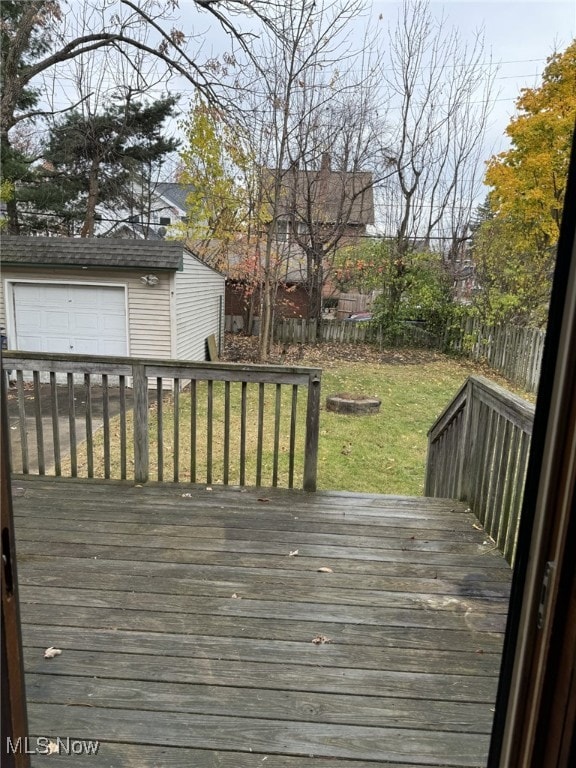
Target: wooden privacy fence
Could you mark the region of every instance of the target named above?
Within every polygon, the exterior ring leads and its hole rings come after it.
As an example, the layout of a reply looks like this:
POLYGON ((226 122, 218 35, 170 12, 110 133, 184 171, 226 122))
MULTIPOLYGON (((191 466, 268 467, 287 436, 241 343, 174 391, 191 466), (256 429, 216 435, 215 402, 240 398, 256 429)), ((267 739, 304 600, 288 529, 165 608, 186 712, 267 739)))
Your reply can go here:
POLYGON ((426 496, 453 498, 467 501, 482 525, 511 565, 514 561, 535 406, 480 376, 471 376, 429 431, 425 491, 426 496))
POLYGON ((451 326, 446 329, 443 341, 444 351, 462 354, 474 360, 487 362, 492 368, 528 391, 537 392, 540 377, 545 335, 545 331, 531 328, 509 325, 492 326, 481 323, 478 319, 469 317, 458 327, 451 326))
POLYGON ((274 338, 276 342, 302 344, 320 342, 358 343, 369 342, 389 346, 400 346, 437 349, 446 352, 465 356, 471 359, 488 363, 492 368, 528 391, 537 392, 540 376, 545 333, 541 330, 509 325, 497 326, 484 325, 475 318, 468 317, 459 325, 449 324, 443 333, 435 335, 417 323, 405 322, 392 334, 383 334, 382 330, 368 322, 354 322, 347 320, 310 320, 293 318, 278 320, 275 325, 274 338))
POLYGON ((276 321, 274 329, 274 340, 279 343, 302 344, 321 342, 357 343, 367 342, 401 346, 433 347, 437 345, 436 338, 418 325, 405 322, 393 335, 386 335, 385 341, 382 330, 368 322, 357 322, 346 320, 312 320, 291 318, 276 321))
POLYGON ((110 357, 10 352, 3 354, 2 367, 13 381, 4 404, 9 413, 12 471, 28 474, 134 479, 137 483, 166 480, 245 485, 294 487, 298 484, 310 492, 316 489, 321 373, 318 369, 110 357), (302 407, 302 391, 307 397, 302 407))

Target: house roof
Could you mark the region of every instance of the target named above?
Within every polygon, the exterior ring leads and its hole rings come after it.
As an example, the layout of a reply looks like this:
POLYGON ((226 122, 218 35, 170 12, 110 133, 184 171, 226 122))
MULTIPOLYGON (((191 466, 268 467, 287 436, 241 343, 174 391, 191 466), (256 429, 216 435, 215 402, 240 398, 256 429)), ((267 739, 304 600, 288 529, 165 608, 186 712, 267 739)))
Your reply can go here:
POLYGON ((157 241, 126 239, 99 238, 31 237, 3 236, 0 239, 0 252, 3 265, 14 264, 30 266, 89 267, 102 267, 118 269, 130 268, 164 270, 182 270, 184 246, 178 242, 161 240, 157 241))
POLYGON ((159 195, 183 211, 186 211, 186 199, 188 195, 193 189, 192 185, 185 185, 177 183, 167 182, 161 182, 156 185, 155 189, 155 193, 159 195))
MULTIPOLYGON (((280 211, 282 216, 300 215, 304 221, 309 220, 308 206, 312 207, 312 215, 319 224, 336 224, 340 222, 353 226, 374 224, 374 214, 373 179, 372 173, 367 171, 347 171, 331 170, 329 158, 323 158, 321 167, 317 169, 300 169, 293 167, 282 171, 280 211)), ((264 180, 264 188, 271 188, 276 173, 275 169, 265 169, 264 180)))
POLYGON ((116 227, 103 236, 117 239, 122 238, 126 239, 129 238, 140 240, 163 241, 165 237, 157 231, 152 225, 145 226, 139 223, 126 221, 114 226, 116 227))

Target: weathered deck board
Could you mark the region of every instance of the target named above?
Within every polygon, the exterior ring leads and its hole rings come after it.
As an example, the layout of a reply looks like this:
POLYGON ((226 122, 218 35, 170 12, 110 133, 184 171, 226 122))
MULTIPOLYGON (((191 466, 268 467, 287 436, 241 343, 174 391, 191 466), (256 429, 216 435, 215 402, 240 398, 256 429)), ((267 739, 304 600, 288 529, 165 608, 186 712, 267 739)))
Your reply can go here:
MULTIPOLYGON (((21 603, 32 734, 102 740, 99 756, 74 756, 74 765, 245 768, 259 765, 287 768, 362 768, 384 762, 391 768, 415 766, 485 766, 506 616, 510 571, 463 505, 448 501, 331 493, 310 495, 296 491, 251 491, 156 484, 139 488, 130 484, 17 478, 14 483, 21 603), (52 645, 62 649, 61 657, 44 660, 43 649, 52 645), (313 644, 320 635, 331 642, 313 644), (317 572, 326 565, 333 573, 317 572)), ((32 764, 69 764, 70 757, 37 755, 32 764)))

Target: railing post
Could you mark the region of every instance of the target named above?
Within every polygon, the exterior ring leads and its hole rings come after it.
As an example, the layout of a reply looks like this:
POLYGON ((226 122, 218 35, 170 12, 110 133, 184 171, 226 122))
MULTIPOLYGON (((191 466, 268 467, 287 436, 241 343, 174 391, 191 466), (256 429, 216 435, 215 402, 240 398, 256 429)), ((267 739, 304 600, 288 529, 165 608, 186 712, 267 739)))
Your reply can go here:
POLYGON ((424 495, 427 497, 434 497, 434 489, 436 473, 435 472, 436 456, 435 447, 429 432, 428 437, 427 456, 425 474, 425 484, 424 495))
POLYGON ((321 376, 320 371, 315 371, 309 376, 306 422, 305 450, 303 487, 305 491, 315 492, 317 487, 317 474, 319 431, 320 401, 321 393, 321 376))
POLYGON ((148 424, 148 383, 144 364, 136 363, 132 366, 133 380, 134 418, 134 478, 136 483, 146 483, 149 478, 149 447, 148 424))
POLYGON ((475 414, 475 404, 474 383, 472 377, 469 377, 466 386, 466 394, 465 411, 463 432, 460 445, 459 457, 458 478, 456 488, 458 500, 469 500, 470 480, 471 475, 470 471, 473 464, 473 449, 475 442, 475 438, 473 425, 473 421, 475 414))

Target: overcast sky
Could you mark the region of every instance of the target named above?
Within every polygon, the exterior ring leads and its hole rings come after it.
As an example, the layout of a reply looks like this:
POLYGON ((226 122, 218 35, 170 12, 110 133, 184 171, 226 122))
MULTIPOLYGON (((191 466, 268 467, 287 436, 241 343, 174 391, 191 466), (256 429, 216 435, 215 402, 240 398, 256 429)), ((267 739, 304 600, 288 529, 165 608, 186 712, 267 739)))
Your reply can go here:
MULTIPOLYGON (((523 87, 538 86, 548 56, 555 51, 563 51, 576 35, 576 0, 450 0, 446 2, 430 1, 430 9, 437 18, 444 16, 448 25, 456 27, 462 36, 474 36, 480 29, 484 31, 486 56, 499 65, 497 88, 499 93, 495 104, 488 146, 493 146, 495 151, 500 151, 506 147, 505 129, 515 111, 514 103, 523 87)), ((192 23, 198 32, 207 32, 206 46, 216 55, 227 47, 227 38, 210 26, 208 13, 198 14, 197 6, 192 10, 192 0, 179 0, 183 19, 192 23), (204 18, 207 25, 202 29, 204 18)), ((385 25, 393 25, 402 3, 398 0, 372 0, 372 8, 369 14, 376 21, 381 13, 385 25)))
MULTIPOLYGON (((533 87, 538 85, 548 56, 555 51, 563 51, 576 35, 576 0, 485 0, 481 2, 470 0, 452 0, 452 2, 431 2, 431 9, 440 15, 443 10, 452 23, 463 33, 484 28, 487 53, 491 53, 494 61, 500 64, 497 82, 499 94, 493 115, 492 136, 496 142, 501 141, 500 150, 505 146, 504 131, 514 111, 514 103, 523 87, 533 87)), ((382 0, 375 4, 385 13, 398 8, 399 3, 382 0)))

